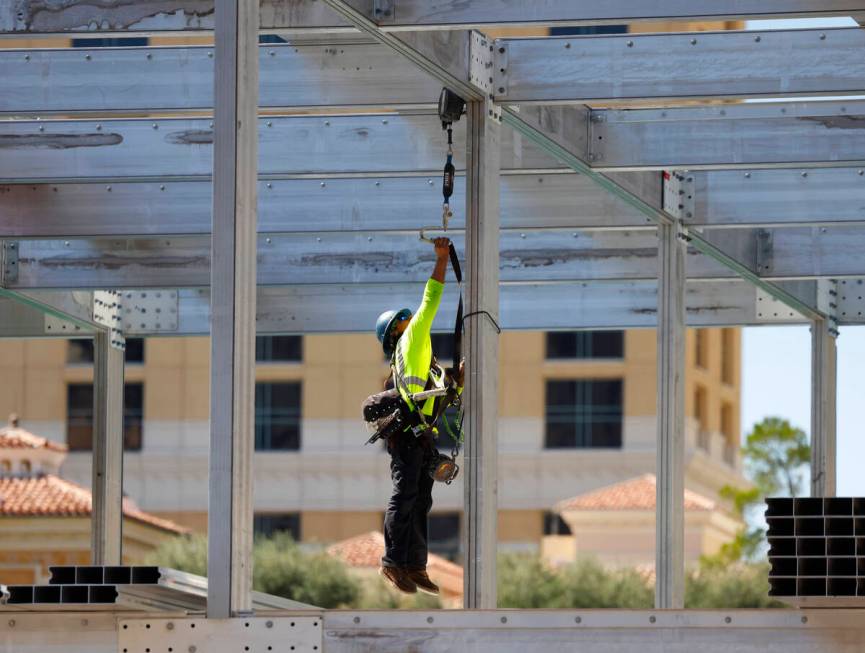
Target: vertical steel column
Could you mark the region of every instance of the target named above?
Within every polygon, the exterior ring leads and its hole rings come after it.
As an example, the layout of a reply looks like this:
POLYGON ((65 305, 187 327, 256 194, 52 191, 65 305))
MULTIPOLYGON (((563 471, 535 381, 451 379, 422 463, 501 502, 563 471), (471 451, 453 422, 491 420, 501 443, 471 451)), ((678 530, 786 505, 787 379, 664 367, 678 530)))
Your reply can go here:
POLYGON ((499 122, 493 114, 491 104, 472 100, 467 104, 466 243, 467 284, 466 303, 466 361, 467 379, 465 393, 466 408, 465 419, 466 444, 464 458, 465 515, 464 540, 465 547, 464 608, 487 609, 496 608, 497 500, 498 366, 499 194, 499 122))
POLYGON ((208 525, 208 618, 225 618, 251 610, 252 497, 251 468, 253 451, 255 302, 256 294, 256 209, 258 61, 258 3, 241 0, 215 0, 215 87, 212 238, 211 249, 211 350, 209 514, 208 525))
POLYGON ((124 351, 122 345, 110 331, 99 330, 94 337, 94 409, 92 455, 92 505, 91 528, 91 554, 93 565, 121 565, 122 544, 123 415, 124 391, 124 351))
POLYGON ((836 406, 837 358, 836 337, 826 320, 812 320, 811 334, 811 496, 834 496, 836 492, 836 406))
POLYGON ((685 358, 685 243, 679 236, 678 224, 661 224, 658 228, 659 253, 657 350, 657 412, 656 513, 656 580, 655 603, 656 608, 681 609, 684 603, 684 386, 685 358))

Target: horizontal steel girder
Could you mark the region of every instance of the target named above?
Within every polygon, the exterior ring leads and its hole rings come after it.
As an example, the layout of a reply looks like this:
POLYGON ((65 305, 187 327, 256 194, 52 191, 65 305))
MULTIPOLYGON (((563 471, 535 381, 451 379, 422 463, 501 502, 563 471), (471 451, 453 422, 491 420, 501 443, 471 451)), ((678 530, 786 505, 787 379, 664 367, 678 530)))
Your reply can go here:
POLYGON ((865 87, 865 60, 858 55, 865 47, 865 33, 855 27, 824 30, 796 30, 596 36, 522 39, 504 39, 497 41, 494 89, 495 100, 503 103, 590 104, 599 102, 656 99, 740 98, 809 95, 861 94, 865 87))
MULTIPOLYGON (((161 239, 20 240, 17 277, 6 282, 9 289, 184 288, 209 286, 210 244, 206 236, 180 236, 161 239)), ((258 285, 277 285, 424 282, 434 262, 433 249, 410 232, 344 232, 259 235, 258 247, 258 285)), ((657 278, 657 239, 654 230, 628 231, 580 231, 550 229, 501 232, 500 241, 500 277, 504 282, 534 283, 657 278)), ((827 278, 856 278, 865 276, 865 264, 860 253, 865 251, 865 229, 856 227, 766 229, 726 229, 709 233, 706 240, 765 280, 776 281, 827 278)), ((715 279, 736 278, 736 274, 696 249, 689 249, 687 272, 690 279, 715 279)), ((463 251, 463 232, 450 232, 458 251, 463 251)))
MULTIPOLYGON (((657 284, 653 281, 609 281, 532 284, 504 283, 500 284, 500 327, 509 330, 545 330, 655 327, 656 323, 657 301, 657 284)), ((415 307, 422 297, 423 283, 405 283, 387 284, 350 284, 308 285, 259 288, 257 302, 257 334, 370 332, 382 307, 415 307)), ((688 323, 693 326, 762 325, 766 320, 760 316, 756 289, 746 281, 690 281, 687 287, 688 323)), ((179 291, 178 306, 179 319, 175 329, 157 329, 151 325, 140 326, 133 321, 125 331, 126 336, 149 335, 179 336, 208 334, 209 328, 209 293, 207 289, 187 289, 179 291)), ((444 331, 452 330, 457 302, 456 285, 450 281, 447 285, 433 329, 444 331)), ((814 282, 797 282, 805 288, 804 293, 812 299, 814 282)), ((789 321, 805 324, 807 320, 790 312, 789 321)))
MULTIPOLYGON (((493 96, 502 103, 579 104, 606 101, 677 100, 860 93, 865 90, 865 64, 855 54, 865 46, 865 37, 858 29, 699 33, 498 40, 493 96)), ((209 47, 137 47, 0 51, 0 69, 4 70, 7 90, 0 99, 0 112, 14 113, 159 111, 164 110, 211 110, 213 102, 213 49, 209 47)), ((301 43, 260 46, 260 106, 264 108, 429 105, 435 103, 441 83, 377 43, 301 43)), ((438 35, 406 35, 407 42, 441 56, 438 61, 462 79, 468 76, 464 34, 443 32, 438 35)))
MULTIPOLYGON (((212 164, 213 132, 209 119, 158 119, 0 122, 0 182, 26 182, 34 180, 62 180, 185 177, 210 177, 212 164)), ((365 114, 352 116, 315 117, 303 116, 259 119, 259 174, 266 175, 381 173, 411 171, 439 171, 445 159, 446 139, 436 115, 365 114)), ((561 167, 551 157, 509 130, 502 130, 502 168, 507 169, 556 169, 561 167)), ((454 142, 465 143, 465 120, 455 124, 454 142)), ((455 149, 455 165, 464 166, 464 149, 458 145, 455 149)))
POLYGON ((852 100, 824 102, 759 103, 719 106, 660 109, 610 110, 592 112, 588 142, 593 166, 599 169, 638 170, 673 168, 704 169, 810 166, 854 166, 865 162, 865 102, 852 100))
MULTIPOLYGON (((762 103, 720 107, 703 107, 657 110, 614 110, 589 112, 577 107, 526 107, 522 113, 575 154, 602 171, 641 171, 674 168, 699 169, 854 166, 865 161, 865 101, 840 102, 762 103)), ((211 174, 212 132, 209 119, 162 119, 19 121, 0 123, 0 151, 11 155, 0 157, 0 183, 28 183, 36 181, 207 178, 211 174)), ((445 140, 436 116, 380 113, 345 116, 297 116, 260 118, 260 173, 264 178, 295 175, 373 175, 440 170, 445 153, 445 140)), ((507 171, 562 171, 562 164, 517 132, 502 130, 502 168, 507 171)), ((455 143, 464 142, 464 122, 455 125, 455 143)), ((458 145, 454 156, 457 167, 463 166, 464 154, 458 145)))
MULTIPOLYGON (((0 70, 4 71, 4 92, 0 97, 0 112, 17 113, 119 112, 173 110, 213 110, 213 47, 136 47, 115 48, 28 50, 0 50, 0 70)), ((441 88, 440 83, 378 44, 334 43, 301 44, 273 44, 260 46, 260 108, 309 107, 435 105, 441 88)))
MULTIPOLYGON (((199 181, 96 184, 18 185, 0 186, 0 238, 55 238, 210 234, 212 182, 199 181)), ((408 233, 439 224, 442 200, 439 175, 426 176, 307 179, 281 179, 258 182, 258 228, 261 233, 305 232, 309 233, 399 231, 408 233)), ((623 201, 604 191, 585 176, 574 174, 518 175, 501 176, 501 224, 503 229, 580 228, 654 228, 647 219, 623 201)), ((458 175, 451 204, 456 210, 450 223, 451 229, 464 229, 465 178, 458 175)))
MULTIPOLYGON (((860 0, 680 0, 660 2, 656 0, 548 0, 542 2, 526 2, 522 0, 484 0, 460 1, 398 0, 396 12, 373 14, 384 30, 409 30, 530 25, 588 25, 610 23, 627 23, 645 20, 748 19, 790 17, 842 16, 865 11, 865 4, 860 0)), ((27 34, 80 32, 199 31, 213 29, 213 0, 139 0, 133 3, 111 0, 98 3, 68 2, 58 5, 31 0, 6 3, 0 10, 0 33, 27 34)), ((351 29, 342 19, 314 0, 261 0, 260 5, 261 27, 265 30, 297 29, 340 30, 351 29)))
MULTIPOLYGON (((0 238, 45 238, 160 236, 210 234, 212 183, 205 181, 113 183, 107 184, 52 184, 0 186, 0 238)), ((694 171, 694 213, 685 223, 703 228, 813 226, 865 224, 865 168, 827 168, 803 170, 782 169, 770 170, 694 171)), ((439 176, 373 177, 358 178, 284 179, 258 182, 258 227, 260 233, 413 231, 438 223, 439 176)), ((519 175, 501 176, 501 229, 616 229, 655 228, 648 219, 627 203, 604 190, 581 174, 519 175)), ((458 176, 452 206, 463 207, 465 185, 463 178, 458 176)), ((463 210, 457 209, 450 226, 458 230, 464 227, 463 210)))

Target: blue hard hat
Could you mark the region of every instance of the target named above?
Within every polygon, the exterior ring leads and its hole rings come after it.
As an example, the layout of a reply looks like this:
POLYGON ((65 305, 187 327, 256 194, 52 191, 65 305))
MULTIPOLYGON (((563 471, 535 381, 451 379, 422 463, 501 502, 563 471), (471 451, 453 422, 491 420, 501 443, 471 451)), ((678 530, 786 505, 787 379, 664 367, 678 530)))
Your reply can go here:
POLYGON ((412 315, 411 310, 406 307, 398 311, 394 310, 386 311, 379 316, 376 323, 376 335, 378 339, 382 344, 384 352, 388 357, 392 354, 394 342, 391 333, 397 321, 408 318, 412 315))

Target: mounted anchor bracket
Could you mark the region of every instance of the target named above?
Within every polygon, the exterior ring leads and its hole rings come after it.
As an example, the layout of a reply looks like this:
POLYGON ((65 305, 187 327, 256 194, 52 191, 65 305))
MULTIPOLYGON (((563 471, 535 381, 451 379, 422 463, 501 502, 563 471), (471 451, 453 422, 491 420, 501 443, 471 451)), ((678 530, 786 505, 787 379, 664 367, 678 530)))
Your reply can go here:
POLYGON ((121 321, 121 301, 122 293, 110 290, 93 292, 93 321, 108 328, 110 332, 109 342, 111 346, 122 351, 125 350, 125 339, 123 333, 121 321))
POLYGON ((665 170, 662 175, 663 181, 663 210, 676 220, 677 238, 687 243, 691 240, 688 227, 684 222, 688 219, 693 218, 695 202, 694 195, 694 177, 687 170, 677 170, 669 171, 665 170))
MULTIPOLYGON (((839 284, 837 280, 833 279, 817 279, 817 309, 827 316, 826 321, 827 330, 832 336, 837 337, 839 333, 838 327, 841 301, 840 296, 847 298, 846 283, 844 287, 844 292, 839 293, 839 284)), ((861 296, 861 289, 859 293, 861 296)))
POLYGON ((495 56, 495 49, 505 50, 504 46, 488 38, 480 32, 475 30, 471 32, 469 59, 469 81, 484 92, 487 99, 487 114, 497 122, 501 124, 501 108, 493 101, 496 76, 502 74, 494 71, 498 70, 506 70, 506 65, 501 62, 500 57, 495 56))
POLYGON ((16 241, 2 241, 2 251, 0 251, 0 282, 0 286, 5 286, 18 280, 18 273, 19 243, 16 241))

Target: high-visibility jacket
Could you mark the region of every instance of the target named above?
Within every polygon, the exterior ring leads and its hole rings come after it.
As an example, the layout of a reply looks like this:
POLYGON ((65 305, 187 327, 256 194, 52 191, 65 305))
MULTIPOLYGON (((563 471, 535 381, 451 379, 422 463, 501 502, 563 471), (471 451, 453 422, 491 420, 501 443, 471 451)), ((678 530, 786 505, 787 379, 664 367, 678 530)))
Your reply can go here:
MULTIPOLYGON (((415 407, 409 395, 421 392, 426 388, 430 373, 432 354, 431 335, 431 327, 441 300, 444 284, 431 278, 427 282, 421 304, 413 316, 409 324, 397 342, 394 355, 394 364, 396 376, 402 380, 395 385, 409 406, 415 407)), ((420 408, 424 415, 433 416, 435 398, 426 399, 420 408)))

